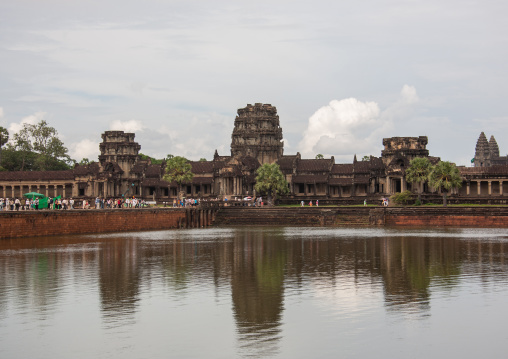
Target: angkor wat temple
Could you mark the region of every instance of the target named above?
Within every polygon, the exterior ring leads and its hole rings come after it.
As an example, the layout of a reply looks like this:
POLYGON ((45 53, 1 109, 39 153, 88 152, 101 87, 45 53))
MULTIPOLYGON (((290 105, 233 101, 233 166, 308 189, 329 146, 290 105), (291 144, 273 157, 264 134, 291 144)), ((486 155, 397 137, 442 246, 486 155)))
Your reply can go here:
MULTIPOLYGON (((238 110, 234 123, 230 156, 219 155, 216 150, 212 161, 191 161, 194 179, 184 187, 185 196, 196 198, 235 198, 254 194, 255 172, 260 165, 266 163, 278 163, 288 182, 291 191, 282 201, 294 203, 304 200, 319 200, 325 203, 362 203, 364 199, 376 201, 384 197, 413 188, 405 179, 405 170, 414 157, 428 157, 433 164, 441 159, 429 155, 426 136, 384 138, 380 157, 371 156, 368 160, 358 161, 355 156, 352 163, 337 164, 333 157, 325 159, 302 159, 300 154, 284 155, 282 132, 276 108, 268 104, 257 103, 238 110)), ((162 180, 166 164, 154 164, 139 157, 140 146, 134 139, 136 134, 120 131, 106 131, 102 136, 98 161, 87 165, 76 165, 73 170, 37 172, 0 172, 0 197, 20 197, 24 193, 34 191, 47 195, 79 198, 135 196, 159 202, 170 202, 177 197, 177 185, 162 180)), ((508 192, 508 158, 499 156, 499 148, 493 136, 488 142, 483 131, 477 143, 474 163, 475 167, 459 167, 463 178, 463 186, 451 194, 451 201, 505 203, 508 192)), ((423 192, 430 198, 439 194, 426 185, 423 192)))

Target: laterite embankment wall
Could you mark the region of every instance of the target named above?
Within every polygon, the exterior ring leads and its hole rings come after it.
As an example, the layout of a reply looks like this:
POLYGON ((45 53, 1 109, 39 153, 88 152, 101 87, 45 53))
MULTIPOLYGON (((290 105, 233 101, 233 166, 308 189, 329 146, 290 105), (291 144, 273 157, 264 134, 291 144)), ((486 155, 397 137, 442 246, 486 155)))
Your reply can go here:
POLYGON ((219 225, 270 225, 293 226, 395 226, 426 227, 433 226, 442 227, 446 226, 453 227, 508 227, 508 207, 386 207, 315 207, 281 208, 254 208, 250 207, 232 208, 225 207, 219 211, 214 224, 219 225))
POLYGON ((0 238, 9 238, 50 235, 96 233, 150 230, 178 228, 186 224, 186 209, 122 209, 100 210, 60 210, 22 211, 5 211, 0 213, 0 238))
POLYGON ((371 224, 375 225, 398 226, 425 227, 489 227, 508 228, 508 207, 409 207, 401 208, 395 207, 393 208, 381 208, 373 210, 370 215, 371 224))
POLYGON ((227 207, 219 209, 182 209, 170 208, 148 209, 77 210, 59 211, 38 211, 20 212, 8 211, 0 212, 0 238, 10 238, 51 235, 97 233, 203 227, 211 225, 266 225, 289 226, 323 226, 327 227, 342 226, 357 227, 362 226, 433 227, 489 227, 508 228, 508 207, 394 207, 384 208, 362 207, 328 207, 278 208, 227 207))

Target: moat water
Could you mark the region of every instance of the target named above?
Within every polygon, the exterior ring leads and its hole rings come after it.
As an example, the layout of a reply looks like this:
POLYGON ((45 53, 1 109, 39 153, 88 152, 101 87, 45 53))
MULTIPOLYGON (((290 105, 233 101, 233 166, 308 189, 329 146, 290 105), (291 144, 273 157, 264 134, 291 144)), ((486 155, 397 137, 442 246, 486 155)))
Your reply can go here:
POLYGON ((371 229, 271 228, 213 228, 102 235, 70 236, 0 240, 0 358, 252 358, 499 358, 506 357, 508 310, 508 233, 506 229, 444 229, 410 230, 378 228, 371 229))

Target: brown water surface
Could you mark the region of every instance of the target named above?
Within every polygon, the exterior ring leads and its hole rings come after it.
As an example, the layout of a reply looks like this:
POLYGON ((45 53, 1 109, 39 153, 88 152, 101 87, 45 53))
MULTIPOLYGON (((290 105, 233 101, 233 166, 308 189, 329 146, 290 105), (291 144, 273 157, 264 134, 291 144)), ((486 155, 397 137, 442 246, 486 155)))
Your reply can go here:
POLYGON ((103 235, 70 236, 0 240, 0 358, 227 358, 250 357, 301 358, 452 358, 505 357, 508 334, 508 235, 505 229, 448 229, 406 230, 379 228, 369 229, 271 228, 249 227, 245 228, 216 228, 103 235))

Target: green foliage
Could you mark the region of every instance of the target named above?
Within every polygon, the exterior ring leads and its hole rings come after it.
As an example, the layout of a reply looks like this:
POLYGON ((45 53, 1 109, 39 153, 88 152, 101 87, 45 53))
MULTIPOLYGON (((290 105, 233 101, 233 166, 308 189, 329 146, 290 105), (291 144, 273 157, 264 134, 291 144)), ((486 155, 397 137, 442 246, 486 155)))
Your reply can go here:
POLYGON ((9 138, 9 134, 8 130, 1 126, 0 127, 0 147, 2 147, 8 142, 9 138))
POLYGON ((87 165, 91 163, 88 158, 83 158, 79 163, 79 165, 87 165))
POLYGON ((139 152, 139 157, 143 160, 150 160, 151 164, 162 164, 164 161, 164 159, 157 159, 147 155, 140 153, 139 152))
POLYGON ((176 156, 168 159, 166 163, 165 173, 163 177, 164 180, 170 182, 176 182, 178 185, 178 197, 180 196, 181 188, 182 183, 186 183, 191 182, 194 176, 192 172, 192 166, 186 158, 180 156, 176 156))
POLYGON ((368 156, 366 155, 362 157, 362 161, 370 161, 370 157, 372 156, 368 156))
POLYGON ((317 154, 315 157, 315 159, 324 159, 324 156, 321 154, 317 154))
POLYGON ((458 169, 453 163, 446 161, 441 161, 436 164, 429 175, 429 183, 433 188, 437 189, 441 189, 443 196, 443 206, 447 206, 446 200, 447 200, 446 196, 449 191, 455 188, 460 188, 462 185, 462 179, 460 175, 460 171, 458 169))
POLYGON ((428 179, 428 177, 432 169, 432 166, 428 158, 424 157, 418 157, 410 160, 410 166, 406 170, 406 180, 411 183, 425 183, 428 179))
POLYGON ((390 198, 394 203, 407 205, 407 202, 411 200, 412 198, 412 192, 408 190, 406 190, 406 191, 392 195, 390 198))
POLYGON ((207 161, 206 158, 201 158, 200 157, 199 162, 206 162, 207 161))
POLYGON ((25 123, 20 131, 12 136, 12 143, 8 144, 4 152, 5 156, 2 160, 2 166, 10 171, 18 170, 22 171, 27 170, 39 170, 39 171, 68 169, 74 161, 69 157, 67 149, 59 138, 56 130, 48 125, 46 121, 42 120, 34 125, 25 123))
POLYGON ((417 206, 421 206, 422 204, 421 200, 419 199, 416 200, 414 205, 417 206))
POLYGON ((256 179, 255 190, 260 193, 267 193, 268 197, 268 203, 273 204, 271 203, 272 197, 276 198, 277 194, 285 194, 289 192, 288 184, 278 164, 271 164, 265 163, 257 169, 256 174, 256 179))

